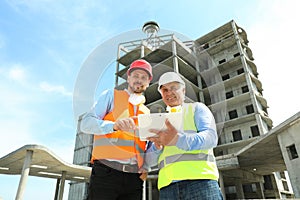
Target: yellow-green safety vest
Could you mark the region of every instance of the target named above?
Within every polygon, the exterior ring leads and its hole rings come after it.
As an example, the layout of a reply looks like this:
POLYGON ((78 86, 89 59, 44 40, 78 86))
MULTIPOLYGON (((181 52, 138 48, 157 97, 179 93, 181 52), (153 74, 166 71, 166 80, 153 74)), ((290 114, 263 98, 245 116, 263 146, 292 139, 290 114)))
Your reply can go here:
MULTIPOLYGON (((158 189, 169 185, 173 181, 188 180, 203 179, 218 180, 219 175, 215 159, 213 152, 213 149, 203 150, 197 150, 187 151, 180 149, 175 146, 165 146, 162 153, 159 158, 158 163, 159 168, 158 183, 158 189)), ((184 103, 183 106, 183 131, 197 131, 194 120, 194 115, 195 107, 196 103, 184 103)))

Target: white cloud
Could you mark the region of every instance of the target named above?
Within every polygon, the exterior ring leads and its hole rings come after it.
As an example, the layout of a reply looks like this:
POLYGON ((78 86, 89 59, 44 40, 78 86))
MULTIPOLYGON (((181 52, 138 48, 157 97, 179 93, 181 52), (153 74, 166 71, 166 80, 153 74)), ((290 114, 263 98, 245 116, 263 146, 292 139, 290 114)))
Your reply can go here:
POLYGON ((1 77, 0 82, 0 86, 1 96, 6 98, 0 98, 0 114, 3 113, 7 114, 9 113, 14 114, 18 113, 18 117, 19 116, 25 108, 26 103, 29 102, 32 97, 32 95, 28 95, 29 93, 28 89, 22 84, 22 85, 17 84, 13 84, 14 82, 18 83, 20 82, 24 83, 24 73, 22 70, 18 69, 14 69, 4 70, 0 68, 0 73, 1 77))
POLYGON ((14 81, 22 83, 23 82, 27 79, 27 75, 28 76, 26 71, 26 67, 21 64, 15 63, 13 64, 5 63, 2 61, 0 68, 0 75, 4 77, 5 79, 14 81))
MULTIPOLYGON (((51 119, 46 119, 48 116, 44 114, 43 107, 48 107, 46 105, 49 101, 49 94, 45 95, 41 94, 41 88, 45 91, 50 92, 53 97, 52 92, 68 96, 72 95, 62 86, 52 86, 45 82, 37 87, 32 81, 34 80, 29 80, 30 75, 22 65, 18 64, 5 64, 6 67, 0 67, 0 89, 1 93, 0 104, 0 120, 1 124, 0 129, 1 138, 0 143, 0 151, 2 156, 26 144, 41 144, 41 134, 45 134, 45 131, 39 133, 38 127, 42 125, 38 123, 51 119)), ((59 122, 58 126, 67 126, 66 124, 62 124, 59 122)), ((61 146, 66 146, 65 144, 61 146)))
POLYGON ((52 85, 46 82, 41 82, 39 85, 40 89, 41 89, 46 92, 52 92, 61 94, 65 96, 72 96, 72 92, 67 91, 65 87, 61 85, 52 85))
POLYGON ((8 76, 9 78, 18 82, 24 82, 26 78, 26 74, 24 69, 23 67, 19 65, 16 65, 12 67, 8 72, 8 76))

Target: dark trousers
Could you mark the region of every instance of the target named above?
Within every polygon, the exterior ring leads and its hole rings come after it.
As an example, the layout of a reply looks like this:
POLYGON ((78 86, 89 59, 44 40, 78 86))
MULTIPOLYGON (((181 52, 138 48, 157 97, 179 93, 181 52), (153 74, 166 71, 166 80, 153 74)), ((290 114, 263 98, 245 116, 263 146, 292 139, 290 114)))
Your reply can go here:
POLYGON ((140 174, 136 173, 128 173, 116 170, 109 167, 103 164, 99 163, 95 163, 92 167, 92 171, 90 179, 89 187, 88 200, 141 200, 143 192, 143 181, 139 178, 140 174))

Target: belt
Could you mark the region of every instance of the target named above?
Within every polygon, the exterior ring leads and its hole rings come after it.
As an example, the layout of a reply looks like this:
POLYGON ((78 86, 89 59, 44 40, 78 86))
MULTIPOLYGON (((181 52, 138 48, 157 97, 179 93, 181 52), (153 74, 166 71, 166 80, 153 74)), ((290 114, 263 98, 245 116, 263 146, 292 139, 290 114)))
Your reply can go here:
POLYGON ((129 164, 123 164, 116 161, 110 161, 103 159, 99 160, 94 160, 94 164, 101 164, 116 170, 124 172, 137 173, 138 173, 138 169, 139 169, 137 164, 133 165, 129 164))

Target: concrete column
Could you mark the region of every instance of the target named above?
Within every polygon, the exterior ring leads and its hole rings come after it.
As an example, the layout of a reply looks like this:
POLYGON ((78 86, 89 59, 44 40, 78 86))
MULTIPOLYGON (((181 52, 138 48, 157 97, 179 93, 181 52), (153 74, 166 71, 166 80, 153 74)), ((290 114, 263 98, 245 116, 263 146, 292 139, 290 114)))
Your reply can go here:
POLYGON ((22 171, 21 177, 20 179, 18 188, 15 200, 22 200, 25 189, 28 176, 29 175, 30 167, 32 159, 33 151, 31 150, 27 150, 23 166, 22 171))
MULTIPOLYGON (((197 72, 197 84, 199 85, 197 85, 199 88, 203 88, 201 80, 200 71, 200 66, 198 58, 196 55, 197 55, 197 51, 195 45, 193 48, 193 54, 194 54, 196 59, 195 63, 195 67, 197 72)), ((205 102, 204 101, 204 97, 202 89, 199 93, 199 101, 205 102)))
POLYGON ((237 183, 235 185, 236 189, 237 199, 245 199, 245 198, 244 194, 241 180, 237 180, 237 183))
POLYGON ((277 172, 273 172, 271 176, 272 180, 272 184, 274 193, 276 199, 282 199, 282 196, 280 192, 278 186, 279 186, 279 182, 278 184, 279 180, 276 178, 276 174, 275 173, 277 172))
POLYGON ((58 200, 62 200, 63 198, 64 189, 66 176, 66 171, 62 171, 62 176, 60 181, 59 194, 58 200))
POLYGON ((145 46, 141 45, 141 57, 144 57, 145 55, 144 51, 144 47, 145 46))
POLYGON ((255 183, 256 185, 256 192, 258 196, 259 199, 265 199, 263 187, 263 182, 259 182, 255 183))
POLYGON ((57 200, 58 198, 59 188, 60 182, 60 178, 58 178, 56 183, 56 187, 55 192, 54 200, 57 200))
POLYGON ((173 63, 174 71, 178 73, 179 73, 178 61, 176 55, 177 57, 177 54, 176 43, 174 39, 172 41, 172 49, 173 59, 173 63))
POLYGON ((224 200, 226 200, 225 188, 224 183, 222 171, 219 170, 219 183, 223 197, 224 200))

